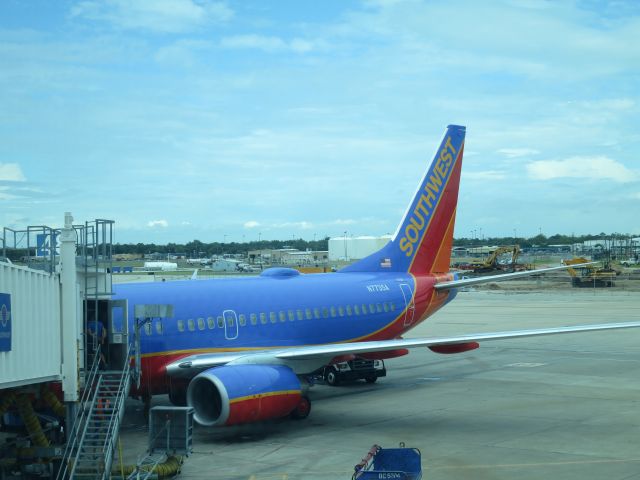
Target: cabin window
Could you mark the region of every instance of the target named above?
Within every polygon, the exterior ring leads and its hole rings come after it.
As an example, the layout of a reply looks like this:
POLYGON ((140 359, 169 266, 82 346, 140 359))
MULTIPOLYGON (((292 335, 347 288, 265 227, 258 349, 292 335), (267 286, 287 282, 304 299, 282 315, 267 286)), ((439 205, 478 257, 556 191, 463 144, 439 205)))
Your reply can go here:
POLYGON ((394 302, 390 302, 390 309, 391 311, 395 311, 396 307, 395 308, 395 304, 394 302))
POLYGON ((352 309, 351 305, 347 305, 346 308, 346 310, 347 316, 351 316, 353 312, 352 313, 352 309))
POLYGON ((336 308, 335 306, 331 306, 330 309, 330 313, 332 318, 335 318, 337 314, 336 312, 336 308))
POLYGON ((250 321, 252 325, 256 325, 257 323, 257 315, 255 313, 251 313, 250 316, 250 321))
POLYGON ((362 304, 361 309, 363 315, 366 315, 367 313, 367 308, 366 304, 362 304))
POLYGON ((152 334, 152 328, 151 321, 150 319, 146 319, 144 326, 144 330, 147 336, 152 334))
POLYGON ((343 306, 339 306, 338 309, 339 316, 342 317, 345 315, 345 310, 343 306))
POLYGON ((286 320, 286 315, 284 311, 279 311, 279 318, 281 322, 285 322, 286 320))
POLYGON ((322 314, 323 318, 328 318, 329 314, 329 309, 326 307, 322 307, 322 314))
POLYGON ((229 327, 233 327, 235 323, 235 321, 234 317, 230 316, 227 319, 227 323, 229 327))
POLYGON ((294 321, 295 319, 295 315, 293 310, 288 310, 288 317, 289 321, 294 321))
POLYGON ((198 327, 199 330, 204 330, 205 328, 205 322, 204 318, 201 318, 201 317, 197 319, 198 327))
POLYGON ((215 327, 215 321, 213 317, 208 317, 207 320, 208 328, 210 329, 214 329, 215 327))
POLYGON ((177 322, 178 331, 183 332, 184 332, 185 328, 184 321, 181 319, 180 318, 177 322))
POLYGON ((188 319, 187 323, 189 331, 195 331, 195 323, 193 319, 188 319))
POLYGON ((376 310, 378 313, 382 313, 383 309, 381 304, 379 303, 377 303, 376 306, 376 310))
POLYGON ((224 320, 222 316, 218 316, 217 319, 217 324, 219 328, 223 328, 224 326, 224 320))
POLYGON ((277 321, 277 317, 275 312, 270 312, 269 316, 271 324, 272 323, 276 323, 277 321))
POLYGON ((313 309, 315 319, 320 319, 320 311, 317 307, 313 309))
POLYGON ((306 308, 305 310, 306 318, 307 319, 309 320, 313 318, 311 309, 310 308, 306 308))
POLYGON ((384 302, 383 305, 384 312, 389 312, 389 306, 387 302, 384 302))
POLYGON ((359 305, 354 305, 354 311, 355 315, 360 315, 360 309, 359 305))
POLYGON ((244 314, 240 314, 238 318, 239 320, 239 325, 241 326, 245 326, 246 324, 246 318, 244 314))
POLYGON ((297 319, 299 320, 303 320, 304 318, 303 311, 301 309, 297 309, 296 311, 297 319))
POLYGON ((162 320, 157 320, 156 323, 156 332, 161 335, 163 332, 163 327, 162 320))
POLYGON ((376 309, 375 311, 375 305, 372 303, 370 303, 369 306, 369 312, 371 313, 375 313, 376 309))
POLYGON ((260 312, 260 321, 262 324, 266 324, 267 322, 266 313, 264 312, 260 312))

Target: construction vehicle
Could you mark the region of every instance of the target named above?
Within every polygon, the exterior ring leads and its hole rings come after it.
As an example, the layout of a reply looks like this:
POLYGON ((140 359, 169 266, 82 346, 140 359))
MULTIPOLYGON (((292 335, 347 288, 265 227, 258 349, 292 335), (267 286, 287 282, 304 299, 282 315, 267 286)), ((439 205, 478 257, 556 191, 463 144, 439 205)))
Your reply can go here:
MULTIPOLYGON (((571 277, 573 287, 611 287, 615 286, 615 279, 618 274, 618 272, 612 268, 609 262, 605 262, 602 267, 595 265, 588 265, 581 267, 577 270, 573 268, 566 269, 571 277)), ((590 262, 586 258, 580 257, 562 261, 566 265, 573 265, 586 263, 590 262)))
POLYGON ((516 262, 520 252, 520 248, 517 244, 515 245, 501 246, 495 249, 486 259, 473 261, 469 264, 474 273, 486 273, 500 270, 507 271, 516 271, 516 262), (511 254, 511 258, 509 262, 501 263, 499 261, 500 256, 504 255, 509 253, 511 254))

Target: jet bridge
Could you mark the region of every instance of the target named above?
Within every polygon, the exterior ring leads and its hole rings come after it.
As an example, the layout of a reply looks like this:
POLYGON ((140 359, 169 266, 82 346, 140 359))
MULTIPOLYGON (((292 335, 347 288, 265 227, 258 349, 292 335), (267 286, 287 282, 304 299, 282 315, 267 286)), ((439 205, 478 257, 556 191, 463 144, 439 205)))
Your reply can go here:
MULTIPOLYGON (((65 446, 60 444, 64 424, 68 446, 78 444, 74 433, 86 428, 86 423, 78 421, 90 408, 97 395, 103 394, 95 378, 102 379, 107 372, 96 374, 95 351, 87 328, 90 320, 102 323, 108 333, 106 341, 100 348, 106 355, 109 372, 121 379, 116 388, 109 385, 109 394, 118 399, 117 408, 111 408, 110 418, 119 418, 129 387, 127 314, 126 301, 111 301, 112 237, 113 221, 101 219, 74 225, 72 216, 67 212, 63 228, 32 226, 19 230, 4 227, 0 241, 0 421, 25 425, 27 436, 13 436, 0 432, 0 458, 11 460, 0 464, 0 477, 4 479, 5 467, 26 474, 46 475, 54 473, 53 459, 61 457, 65 446), (40 413, 33 407, 46 402, 56 415, 43 427, 40 413), (117 331, 112 324, 113 311, 122 308, 123 325, 117 331), (36 448, 29 449, 19 448, 28 445, 36 448), (60 404, 59 395, 66 404, 60 404)), ((109 437, 117 438, 117 427, 109 430, 109 437)), ((114 451, 104 448, 105 461, 114 451)))

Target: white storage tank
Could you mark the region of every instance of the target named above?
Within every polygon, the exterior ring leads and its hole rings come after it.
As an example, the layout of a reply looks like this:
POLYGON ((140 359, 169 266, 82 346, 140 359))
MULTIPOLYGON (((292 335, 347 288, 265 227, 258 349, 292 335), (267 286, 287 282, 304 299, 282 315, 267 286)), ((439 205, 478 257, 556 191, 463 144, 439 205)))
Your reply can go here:
POLYGON ((374 236, 367 236, 351 237, 347 235, 346 237, 335 237, 329 239, 329 261, 349 261, 361 259, 379 250, 387 244, 391 239, 392 235, 374 236))

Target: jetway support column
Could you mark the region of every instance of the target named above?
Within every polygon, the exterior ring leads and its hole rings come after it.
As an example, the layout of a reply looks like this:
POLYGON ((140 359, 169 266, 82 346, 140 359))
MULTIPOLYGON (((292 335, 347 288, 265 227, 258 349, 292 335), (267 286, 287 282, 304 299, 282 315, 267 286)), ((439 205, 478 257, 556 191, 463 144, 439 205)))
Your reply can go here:
POLYGON ((79 384, 78 375, 78 341, 80 332, 78 318, 78 288, 76 278, 76 237, 73 225, 73 218, 70 212, 65 212, 65 224, 60 236, 61 240, 60 252, 61 260, 61 306, 62 332, 61 336, 62 342, 62 386, 68 415, 72 415, 68 418, 74 418, 76 414, 68 409, 73 410, 78 399, 79 384))

